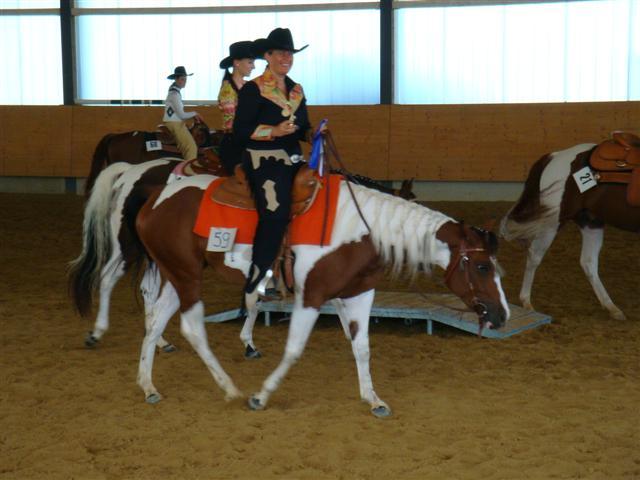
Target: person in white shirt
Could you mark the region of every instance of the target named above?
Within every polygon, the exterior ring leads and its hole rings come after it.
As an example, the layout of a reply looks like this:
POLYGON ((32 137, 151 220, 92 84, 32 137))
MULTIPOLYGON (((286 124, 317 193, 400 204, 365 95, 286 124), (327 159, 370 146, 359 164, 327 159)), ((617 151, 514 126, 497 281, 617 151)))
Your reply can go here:
POLYGON ((167 127, 175 137, 177 146, 181 152, 184 160, 192 160, 197 158, 197 146, 191 134, 185 124, 185 120, 194 118, 197 123, 203 121, 201 116, 195 111, 185 113, 180 90, 186 86, 187 76, 193 75, 193 73, 187 74, 186 70, 184 66, 179 66, 174 69, 174 73, 166 78, 173 81, 169 89, 165 103, 165 107, 163 121, 167 127))

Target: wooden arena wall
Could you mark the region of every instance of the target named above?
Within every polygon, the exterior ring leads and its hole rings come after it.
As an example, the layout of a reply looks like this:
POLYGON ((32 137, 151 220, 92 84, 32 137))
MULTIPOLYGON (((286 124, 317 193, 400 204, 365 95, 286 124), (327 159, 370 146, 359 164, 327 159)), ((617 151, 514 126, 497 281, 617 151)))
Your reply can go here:
MULTIPOLYGON (((607 137, 611 130, 624 129, 640 133, 640 102, 602 102, 594 103, 515 104, 495 105, 386 105, 364 106, 309 106, 311 119, 328 118, 341 157, 351 171, 382 180, 397 180, 412 177, 420 180, 475 181, 523 181, 531 165, 544 153, 586 142, 597 142, 607 137)), ((0 106, 0 176, 85 177, 88 173, 93 151, 101 137, 107 133, 140 130, 153 130, 162 117, 162 108, 154 106, 0 106)), ((197 107, 211 128, 216 128, 220 123, 220 113, 216 106, 197 107)))

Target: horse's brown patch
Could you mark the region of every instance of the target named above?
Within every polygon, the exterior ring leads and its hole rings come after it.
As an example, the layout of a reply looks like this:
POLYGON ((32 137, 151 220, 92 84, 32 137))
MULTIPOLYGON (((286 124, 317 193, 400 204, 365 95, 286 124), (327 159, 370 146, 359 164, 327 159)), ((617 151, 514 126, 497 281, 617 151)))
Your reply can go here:
POLYGON ((382 276, 383 270, 381 260, 371 240, 370 235, 366 235, 360 241, 344 244, 334 251, 318 260, 307 276, 305 283, 303 303, 304 307, 320 308, 323 303, 332 298, 349 298, 374 288, 382 276))
MULTIPOLYGON (((572 175, 568 175, 560 207, 560 224, 573 220, 581 227, 599 228, 605 224, 609 224, 623 230, 635 232, 640 231, 640 207, 630 206, 627 201, 627 186, 623 184, 607 183, 600 183, 595 187, 580 193, 572 175)), ((588 160, 592 149, 577 155, 571 166, 571 174, 579 170, 588 164, 588 160)))
POLYGON ((355 321, 351 321, 349 324, 349 329, 352 341, 353 340, 354 340, 359 330, 358 323, 355 321))
POLYGON ((543 216, 544 211, 540 203, 540 180, 544 170, 552 158, 551 154, 547 154, 543 156, 533 165, 525 182, 524 190, 515 206, 513 208, 509 215, 512 220, 518 223, 528 222, 543 216))

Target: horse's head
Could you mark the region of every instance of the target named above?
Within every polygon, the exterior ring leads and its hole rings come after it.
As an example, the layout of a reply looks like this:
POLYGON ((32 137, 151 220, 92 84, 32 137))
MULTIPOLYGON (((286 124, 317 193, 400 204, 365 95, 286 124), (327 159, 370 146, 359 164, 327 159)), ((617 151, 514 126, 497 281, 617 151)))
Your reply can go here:
POLYGON ((193 137, 198 147, 208 147, 213 146, 211 133, 206 123, 202 121, 193 124, 190 130, 193 137))
POLYGON ((448 288, 460 298, 467 306, 478 314, 480 327, 499 328, 504 325, 510 314, 506 298, 501 285, 499 267, 495 257, 498 247, 498 241, 496 235, 492 232, 460 223, 448 222, 438 231, 437 238, 449 246, 450 256, 445 275, 445 282, 448 288))

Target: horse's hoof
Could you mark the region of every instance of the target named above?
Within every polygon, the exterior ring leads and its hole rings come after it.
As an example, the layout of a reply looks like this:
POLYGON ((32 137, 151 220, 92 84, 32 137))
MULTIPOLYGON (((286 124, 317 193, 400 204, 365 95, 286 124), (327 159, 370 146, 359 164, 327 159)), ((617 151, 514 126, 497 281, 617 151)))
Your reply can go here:
POLYGON ((253 396, 251 397, 250 397, 248 401, 248 405, 250 409, 255 411, 264 409, 264 406, 257 397, 253 396))
POLYGON ((155 404, 159 402, 162 398, 160 394, 156 393, 154 393, 149 395, 148 395, 145 400, 147 404, 155 404))
POLYGON ((385 418, 391 416, 391 411, 388 406, 380 405, 382 406, 378 406, 371 409, 371 413, 378 418, 385 418))
POLYGON ((627 319, 625 315, 622 311, 618 310, 619 311, 614 311, 610 313, 611 317, 615 320, 617 320, 622 321, 627 319))
POLYGON ((167 353, 171 353, 177 351, 177 347, 176 347, 172 344, 167 344, 161 348, 162 352, 167 353))
POLYGON ((84 343, 87 348, 92 348, 96 346, 96 345, 99 341, 99 339, 93 336, 93 332, 89 332, 85 338, 85 339, 84 343))
POLYGON ((256 350, 249 345, 247 345, 244 356, 248 359, 257 359, 262 357, 261 353, 257 350, 256 350))

